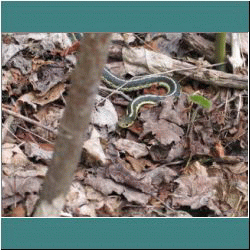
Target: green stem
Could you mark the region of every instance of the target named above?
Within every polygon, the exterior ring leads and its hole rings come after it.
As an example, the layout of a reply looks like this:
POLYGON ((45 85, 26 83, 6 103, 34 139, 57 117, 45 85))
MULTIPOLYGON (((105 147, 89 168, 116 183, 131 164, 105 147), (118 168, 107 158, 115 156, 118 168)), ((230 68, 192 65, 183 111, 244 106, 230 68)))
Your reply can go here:
MULTIPOLYGON (((215 55, 216 63, 223 63, 225 62, 226 52, 226 32, 216 33, 215 50, 215 55)), ((223 71, 225 71, 225 65, 219 65, 217 69, 223 71)))

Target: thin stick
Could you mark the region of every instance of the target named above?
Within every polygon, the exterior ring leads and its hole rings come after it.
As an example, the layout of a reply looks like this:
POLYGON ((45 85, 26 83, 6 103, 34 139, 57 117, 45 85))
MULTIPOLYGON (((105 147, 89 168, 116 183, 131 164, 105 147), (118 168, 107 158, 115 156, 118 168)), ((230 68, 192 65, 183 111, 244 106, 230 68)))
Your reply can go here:
MULTIPOLYGON (((226 104, 226 101, 222 103, 217 106, 208 112, 210 113, 214 111, 215 109, 219 109, 220 108, 224 105, 226 104)), ((234 96, 227 101, 227 104, 228 103, 235 100, 237 97, 238 96, 234 96)))
POLYGON ((228 99, 229 91, 227 88, 226 92, 227 90, 226 94, 226 98, 224 112, 224 119, 225 119, 227 111, 228 103, 228 99))
POLYGON ((30 130, 23 127, 19 125, 18 126, 18 127, 31 134, 35 136, 44 141, 48 142, 50 144, 54 144, 54 143, 48 140, 43 137, 42 137, 35 133, 31 131, 30 130))
POLYGON ((9 116, 6 120, 3 125, 2 134, 2 142, 3 144, 7 135, 7 132, 10 131, 9 128, 11 125, 14 119, 14 118, 13 116, 9 116))
MULTIPOLYGON (((2 144, 4 143, 7 133, 8 132, 15 138, 20 142, 22 143, 23 141, 21 140, 10 130, 9 125, 5 124, 3 124, 3 128, 4 126, 2 133, 3 137, 2 135, 2 144)), ((9 116, 12 117, 14 120, 14 117, 13 116, 9 116)))
POLYGON ((129 83, 129 81, 126 81, 126 82, 116 89, 115 89, 106 97, 102 100, 97 103, 96 106, 97 106, 104 102, 105 101, 114 94, 120 92, 118 91, 129 83))
POLYGON ((20 114, 7 109, 2 107, 2 110, 7 113, 13 116, 24 120, 25 121, 37 126, 49 131, 55 134, 57 134, 56 130, 47 126, 43 125, 40 123, 34 120, 20 114))
POLYGON ((160 75, 170 73, 179 71, 192 70, 197 69, 208 68, 221 65, 225 64, 227 63, 216 63, 218 64, 214 64, 203 66, 197 66, 185 68, 177 69, 175 69, 167 71, 164 72, 151 74, 152 76, 155 75, 160 75))
MULTIPOLYGON (((116 91, 116 93, 124 97, 126 100, 131 101, 132 101, 132 100, 129 96, 125 94, 121 91, 116 91)), ((112 93, 114 90, 115 89, 110 89, 105 87, 99 86, 99 88, 102 92, 103 89, 103 91, 107 91, 112 93)))
POLYGON ((239 92, 239 101, 237 111, 237 115, 236 119, 237 123, 238 124, 240 116, 240 111, 243 105, 242 104, 242 96, 239 92))

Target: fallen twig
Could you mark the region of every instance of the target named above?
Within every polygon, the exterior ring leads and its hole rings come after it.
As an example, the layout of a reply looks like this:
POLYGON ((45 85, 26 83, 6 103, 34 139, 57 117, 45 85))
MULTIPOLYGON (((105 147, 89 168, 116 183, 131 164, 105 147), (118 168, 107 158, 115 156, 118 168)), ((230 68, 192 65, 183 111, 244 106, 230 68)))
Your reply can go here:
POLYGON ((18 118, 23 119, 23 120, 32 124, 38 126, 55 134, 57 134, 56 130, 47 126, 44 125, 34 120, 24 116, 20 114, 15 112, 2 107, 2 110, 10 115, 11 115, 18 118))

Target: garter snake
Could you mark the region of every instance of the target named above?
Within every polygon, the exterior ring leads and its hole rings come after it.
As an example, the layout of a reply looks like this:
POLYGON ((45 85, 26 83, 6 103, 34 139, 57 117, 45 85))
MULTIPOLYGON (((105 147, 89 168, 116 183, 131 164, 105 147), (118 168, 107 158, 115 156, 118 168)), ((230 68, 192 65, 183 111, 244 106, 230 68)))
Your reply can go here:
MULTIPOLYGON (((166 76, 158 75, 152 75, 142 76, 135 79, 127 80, 127 81, 119 78, 113 74, 105 67, 103 71, 102 77, 102 81, 111 88, 118 89, 124 92, 129 92, 147 88, 150 88, 153 84, 158 83, 159 86, 166 88, 168 92, 166 96, 173 96, 171 95, 179 96, 180 92, 179 85, 171 78, 166 76)), ((118 122, 118 125, 123 128, 126 128, 132 125, 137 117, 139 109, 146 104, 150 104, 155 105, 159 103, 167 97, 163 96, 152 95, 148 94, 149 95, 143 95, 136 98, 131 102, 129 104, 127 108, 126 115, 123 119, 118 122)))
MULTIPOLYGON (((163 87, 167 89, 167 95, 163 96, 152 95, 148 94, 149 95, 143 95, 136 98, 131 102, 129 104, 126 111, 126 116, 119 121, 118 124, 121 128, 126 128, 132 125, 137 117, 139 110, 143 105, 148 104, 157 105, 168 96, 173 96, 171 95, 180 96, 180 88, 178 84, 171 78, 166 76, 160 75, 148 75, 135 78, 136 79, 126 80, 119 78, 112 73, 105 67, 102 75, 101 79, 105 84, 114 89, 118 89, 124 92, 130 92, 139 90, 147 88, 150 88, 153 84, 158 83, 159 87, 163 87)), ((76 33, 74 33, 75 39, 76 37, 76 33)))

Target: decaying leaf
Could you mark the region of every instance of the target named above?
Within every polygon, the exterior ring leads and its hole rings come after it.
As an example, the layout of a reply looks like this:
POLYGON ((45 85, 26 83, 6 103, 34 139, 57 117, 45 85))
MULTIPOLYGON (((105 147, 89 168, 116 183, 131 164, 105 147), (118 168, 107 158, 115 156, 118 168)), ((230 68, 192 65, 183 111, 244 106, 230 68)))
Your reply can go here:
POLYGON ((70 188, 70 190, 67 196, 65 206, 66 211, 74 214, 78 211, 75 210, 82 206, 87 204, 87 200, 84 188, 83 187, 80 183, 75 181, 76 182, 73 182, 70 188))
POLYGON ((188 120, 186 108, 187 97, 183 94, 181 94, 181 95, 176 102, 174 97, 169 97, 165 99, 166 100, 162 102, 162 110, 159 116, 159 119, 164 119, 177 125, 180 126, 184 125, 188 123, 188 120))
POLYGON ((30 77, 30 82, 32 85, 34 90, 39 96, 43 96, 53 87, 64 80, 64 74, 65 76, 64 68, 61 66, 56 64, 53 64, 49 65, 43 65, 39 68, 38 72, 33 72, 30 77))
POLYGON ((132 168, 135 172, 140 173, 147 168, 152 168, 156 167, 155 164, 154 164, 150 161, 144 158, 142 158, 138 159, 130 156, 126 156, 126 159, 130 164, 132 168))
POLYGON ((64 85, 65 84, 61 83, 48 90, 44 96, 37 96, 34 92, 30 92, 22 96, 17 100, 17 104, 21 106, 24 103, 26 103, 30 105, 36 110, 36 106, 37 104, 43 106, 56 100, 60 98, 65 89, 64 85))
POLYGON ((93 128, 90 139, 84 142, 83 148, 86 150, 85 159, 85 161, 91 162, 95 164, 101 163, 101 165, 106 165, 107 163, 107 158, 103 150, 100 140, 100 135, 95 128, 93 128))
POLYGON ((25 178, 32 177, 43 177, 45 176, 48 169, 48 167, 44 165, 36 163, 37 164, 33 164, 29 163, 30 164, 22 165, 17 165, 9 164, 3 165, 2 169, 4 174, 7 176, 11 177, 16 176, 25 178))
POLYGON ((129 170, 121 165, 122 164, 117 164, 115 165, 110 165, 108 171, 108 175, 111 179, 115 180, 115 182, 124 184, 125 185, 134 188, 143 192, 147 194, 151 194, 155 192, 154 188, 151 184, 151 179, 144 176, 142 177, 141 175, 129 170))
POLYGON ((174 181, 180 185, 177 188, 174 192, 172 201, 174 206, 189 206, 193 209, 198 209, 204 206, 206 206, 210 209, 215 211, 216 214, 221 215, 221 211, 219 209, 215 204, 215 201, 217 201, 216 192, 216 184, 218 184, 218 177, 208 177, 207 173, 206 168, 198 163, 196 163, 195 168, 192 169, 191 173, 187 175, 183 175, 174 181))
POLYGON ((15 55, 20 51, 26 47, 27 46, 22 45, 10 44, 9 45, 3 44, 2 47, 2 66, 3 66, 15 55))
MULTIPOLYGON (((33 177, 23 177, 15 176, 8 177, 4 175, 3 174, 2 180, 3 184, 2 197, 2 203, 5 209, 8 206, 14 205, 17 201, 26 199, 27 203, 26 206, 31 204, 31 199, 32 201, 36 200, 39 192, 42 181, 42 179, 41 178, 33 177), (27 199, 28 194, 29 195, 34 195, 29 199, 27 199), (18 199, 19 195, 21 199, 18 199), (14 203, 10 203, 11 200, 14 203)), ((29 211, 33 210, 29 206, 30 210, 29 211)), ((34 203, 32 203, 34 205, 35 201, 34 203)))
POLYGON ((114 144, 118 150, 126 152, 135 158, 138 159, 147 155, 148 155, 148 151, 146 145, 141 143, 137 143, 133 141, 125 139, 119 139, 119 140, 114 143, 114 144))
POLYGON ((32 61, 30 60, 25 59, 22 55, 17 55, 19 56, 16 56, 8 61, 8 63, 7 63, 10 68, 10 65, 15 68, 20 69, 21 73, 24 75, 31 73, 32 69, 32 61))
POLYGON ((53 155, 53 147, 51 144, 51 148, 48 144, 46 148, 45 145, 41 144, 33 143, 30 142, 25 144, 25 152, 28 157, 33 158, 37 161, 40 160, 51 160, 53 155))
POLYGON ((5 164, 11 164, 19 166, 23 166, 29 163, 29 161, 28 159, 22 151, 16 144, 6 143, 2 145, 2 163, 5 164))
POLYGON ((159 142, 164 145, 169 145, 172 143, 177 143, 182 139, 180 138, 184 135, 184 131, 180 127, 175 124, 162 119, 161 120, 147 119, 145 123, 144 122, 144 126, 143 137, 147 134, 152 133, 159 142))
POLYGON ((151 73, 158 73, 170 70, 172 69, 172 62, 167 55, 165 55, 143 48, 145 47, 135 48, 129 48, 124 47, 122 51, 123 53, 123 57, 125 62, 125 66, 127 70, 127 72, 131 74, 132 75, 139 75, 143 73, 147 73, 148 68, 151 73))
MULTIPOLYGON (((107 128, 108 132, 109 133, 113 131, 115 131, 118 120, 118 117, 113 105, 109 100, 105 100, 100 106, 100 104, 94 109, 91 117, 92 121, 92 123, 96 125, 101 128, 107 128)), ((103 99, 103 98, 97 95, 97 103, 100 103, 103 99)))

